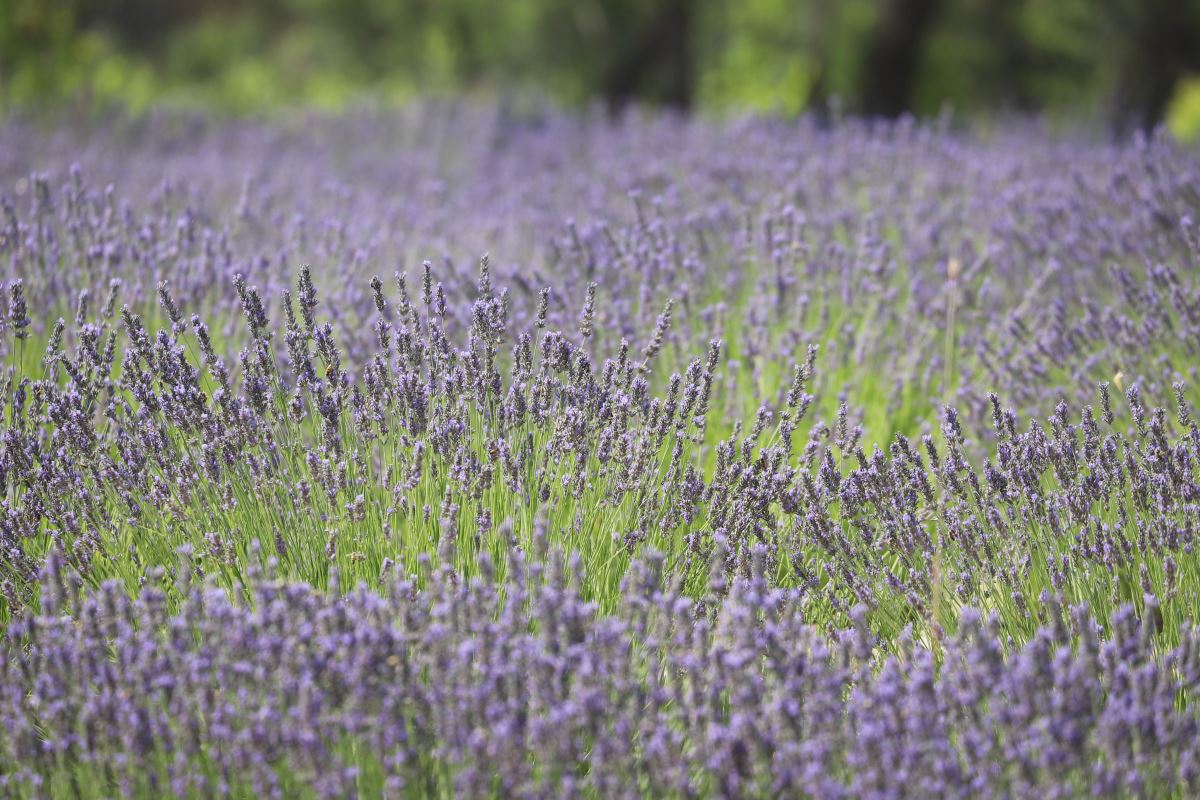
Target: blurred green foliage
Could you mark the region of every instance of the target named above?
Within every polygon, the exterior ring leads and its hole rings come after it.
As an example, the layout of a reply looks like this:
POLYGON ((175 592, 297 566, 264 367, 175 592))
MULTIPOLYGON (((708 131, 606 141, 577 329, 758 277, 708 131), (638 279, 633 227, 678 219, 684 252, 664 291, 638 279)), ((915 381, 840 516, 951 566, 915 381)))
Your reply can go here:
POLYGON ((1120 132, 1166 120, 1177 137, 1195 137, 1200 129, 1200 0, 575 0, 130 0, 0 0, 0 109, 73 106, 87 113, 119 106, 138 112, 158 103, 211 106, 237 113, 256 113, 294 104, 332 108, 367 97, 398 103, 419 93, 535 93, 574 105, 598 101, 616 109, 631 101, 710 110, 747 109, 792 114, 803 111, 936 114, 946 108, 971 116, 1017 111, 1108 120, 1120 132))

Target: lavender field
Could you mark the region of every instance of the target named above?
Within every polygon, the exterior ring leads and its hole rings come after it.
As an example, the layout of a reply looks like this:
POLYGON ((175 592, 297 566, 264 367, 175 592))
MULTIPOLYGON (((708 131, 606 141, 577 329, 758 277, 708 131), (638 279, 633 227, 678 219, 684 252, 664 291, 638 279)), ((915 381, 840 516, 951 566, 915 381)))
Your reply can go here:
POLYGON ((0 124, 0 357, 4 411, 0 450, 0 796, 39 797, 1194 797, 1200 786, 1200 153, 1158 135, 1119 143, 1022 124, 964 131, 935 123, 686 118, 635 112, 620 118, 431 102, 405 110, 224 122, 177 113, 48 132, 15 119, 0 124))

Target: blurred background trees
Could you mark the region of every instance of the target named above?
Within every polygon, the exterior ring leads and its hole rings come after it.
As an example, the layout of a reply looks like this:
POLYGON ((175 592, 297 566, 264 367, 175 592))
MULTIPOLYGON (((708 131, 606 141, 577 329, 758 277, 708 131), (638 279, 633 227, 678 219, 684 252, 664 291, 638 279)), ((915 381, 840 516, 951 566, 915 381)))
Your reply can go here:
POLYGON ((569 104, 599 103, 615 112, 633 102, 683 109, 752 109, 782 113, 938 114, 946 108, 971 118, 1015 111, 1101 120, 1119 135, 1167 121, 1179 136, 1200 130, 1200 0, 503 0, 0 0, 0 101, 5 109, 72 103, 88 110, 123 104, 136 110, 157 102, 196 103, 242 112, 293 104, 336 106, 367 95, 389 100, 446 92, 541 94, 569 104))

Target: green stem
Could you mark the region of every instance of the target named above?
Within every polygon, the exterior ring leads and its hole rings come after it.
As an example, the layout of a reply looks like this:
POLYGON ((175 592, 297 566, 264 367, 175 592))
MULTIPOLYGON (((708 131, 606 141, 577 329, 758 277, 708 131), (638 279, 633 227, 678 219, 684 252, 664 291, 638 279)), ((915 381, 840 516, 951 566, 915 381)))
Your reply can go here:
POLYGON ((944 339, 943 390, 947 401, 949 401, 952 389, 952 382, 954 375, 954 367, 956 344, 956 316, 957 294, 957 279, 953 277, 949 279, 947 303, 947 319, 944 339))

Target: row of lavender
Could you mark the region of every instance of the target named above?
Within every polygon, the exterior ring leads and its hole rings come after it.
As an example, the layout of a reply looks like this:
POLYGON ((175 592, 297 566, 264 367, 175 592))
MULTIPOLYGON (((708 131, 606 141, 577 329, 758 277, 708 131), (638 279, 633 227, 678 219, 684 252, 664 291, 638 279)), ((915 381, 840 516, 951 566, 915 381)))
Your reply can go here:
MULTIPOLYGON (((82 303, 73 347, 65 347, 66 324, 57 325, 36 363, 43 377, 11 381, 0 484, 7 493, 0 592, 10 616, 37 605, 38 576, 46 555, 58 550, 92 586, 116 577, 135 590, 148 567, 174 568, 180 546, 193 548, 200 568, 230 589, 240 585, 254 545, 277 556, 285 576, 323 586, 334 568, 352 585, 412 572, 424 554, 469 573, 482 553, 503 565, 511 549, 527 549, 539 524, 561 548, 579 552, 590 573, 589 592, 611 610, 626 564, 646 545, 660 550, 689 591, 702 585, 712 551, 725 548, 725 573, 745 576, 752 546, 763 543, 775 583, 802 588, 810 615, 829 626, 847 625, 849 608, 864 603, 885 634, 915 623, 936 637, 964 604, 1000 613, 1006 634, 1021 641, 1035 630, 1029 612, 1048 589, 1072 603, 1087 602, 1105 624, 1115 608, 1151 593, 1163 599, 1167 635, 1172 641, 1200 599, 1200 434, 1182 383, 1175 383, 1173 408, 1147 407, 1135 382, 1121 396, 1106 382, 1096 390, 1097 405, 1073 413, 1062 400, 1047 420, 1025 423, 992 393, 990 439, 970 445, 957 410, 945 406, 937 433, 869 445, 843 400, 829 422, 813 419, 810 385, 821 370, 815 345, 746 428, 715 411, 734 389, 720 387, 722 346, 718 339, 657 392, 648 380, 671 317, 664 310, 654 337, 635 357, 627 343, 597 366, 579 339, 595 319, 590 291, 574 333, 547 329, 545 308, 506 346, 507 294, 495 292, 484 260, 464 348, 454 347, 445 333, 446 304, 427 266, 415 298, 400 274, 395 305, 375 279, 377 350, 353 378, 330 327, 316 316, 320 302, 307 268, 300 275, 295 298, 285 291, 283 335, 274 336, 258 290, 235 278, 249 341, 231 369, 217 352, 211 331, 198 315, 187 321, 164 283, 158 297, 170 327, 153 334, 127 306, 117 315, 111 296, 92 323, 82 303)), ((12 284, 8 322, 19 354, 29 337, 20 282, 12 284)))
MULTIPOLYGON (((310 264, 350 363, 365 364, 374 345, 368 279, 400 270, 415 278, 428 258, 446 295, 448 327, 462 332, 470 325, 477 256, 490 250, 497 284, 509 287, 515 331, 532 322, 542 288, 551 287, 550 325, 573 330, 587 284, 597 283, 595 340, 614 350, 621 337, 643 347, 666 301, 674 299, 676 368, 713 338, 725 339, 738 374, 757 379, 789 364, 808 343, 821 343, 832 366, 827 404, 841 392, 879 427, 871 435, 885 441, 895 421, 922 417, 939 403, 954 402, 987 421, 986 392, 993 389, 1022 413, 1049 414, 1061 396, 1076 406, 1090 401, 1094 384, 1122 371, 1162 404, 1180 375, 1192 384, 1197 321, 1191 276, 1200 173, 1195 156, 1162 138, 1117 146, 1014 128, 975 138, 908 123, 877 125, 850 121, 831 127, 753 119, 717 122, 630 118, 622 123, 451 105, 391 117, 371 114, 270 125, 168 117, 78 134, 62 129, 51 135, 12 122, 0 129, 0 236, 10 276, 23 278, 34 314, 32 331, 46 335, 85 289, 98 304, 114 278, 123 282, 123 300, 141 314, 154 306, 157 282, 167 280, 185 313, 201 313, 219 336, 239 338, 236 304, 228 302, 234 275, 243 274, 275 311, 299 264, 310 264), (945 328, 955 330, 954 348, 946 348, 945 328)), ((771 398, 750 381, 730 411, 745 419, 771 398)))
POLYGON ((932 652, 904 636, 877 643, 858 608, 853 628, 827 639, 809 625, 794 592, 771 589, 760 548, 747 579, 726 585, 720 567, 700 604, 664 586, 663 559, 653 555, 630 568, 615 615, 603 615, 581 596, 582 564, 555 551, 531 561, 514 552, 506 581, 498 586, 486 558, 475 581, 438 568, 426 590, 407 580, 387 584, 384 596, 361 589, 341 598, 258 576, 251 585, 255 608, 232 603, 224 591, 193 585, 174 614, 153 581, 134 599, 114 583, 81 597, 79 582, 50 562, 42 612, 13 627, 26 648, 0 650, 0 788, 29 796, 303 796, 605 797, 804 796, 828 798, 1193 796, 1200 787, 1200 719, 1192 699, 1200 681, 1200 633, 1189 628, 1176 648, 1155 648, 1155 623, 1126 607, 1116 614, 1106 638, 1084 608, 1065 610, 1047 597, 1047 622, 1027 644, 1004 653, 996 623, 965 610, 959 632, 932 652))
POLYGON ((0 778, 14 795, 488 794, 873 795, 1192 794, 1197 607, 1200 602, 1200 431, 1198 425, 1200 161, 1162 139, 1114 147, 1017 130, 977 139, 924 127, 627 119, 623 124, 453 107, 408 116, 309 120, 304 127, 152 119, 143 129, 36 137, 14 122, 0 130, 0 254, 6 262, 0 538, 0 686, 5 686, 0 778))

